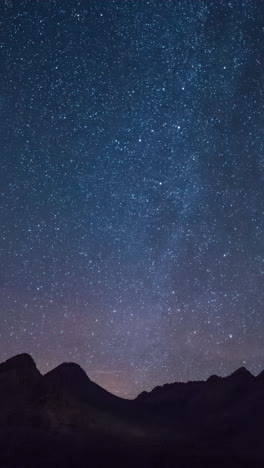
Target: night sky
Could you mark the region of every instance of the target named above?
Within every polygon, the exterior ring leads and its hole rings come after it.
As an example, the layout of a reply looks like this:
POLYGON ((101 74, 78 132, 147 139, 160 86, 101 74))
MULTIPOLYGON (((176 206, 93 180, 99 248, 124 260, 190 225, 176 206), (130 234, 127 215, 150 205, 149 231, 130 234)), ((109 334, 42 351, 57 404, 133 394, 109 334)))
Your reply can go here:
POLYGON ((118 395, 130 397, 165 382, 205 379, 211 374, 225 375, 243 365, 257 375, 264 367, 264 16, 264 1, 254 0, 0 0, 0 122, 1 194, 0 271, 0 361, 20 352, 30 352, 43 373, 64 361, 75 361, 83 367, 91 379, 118 395))

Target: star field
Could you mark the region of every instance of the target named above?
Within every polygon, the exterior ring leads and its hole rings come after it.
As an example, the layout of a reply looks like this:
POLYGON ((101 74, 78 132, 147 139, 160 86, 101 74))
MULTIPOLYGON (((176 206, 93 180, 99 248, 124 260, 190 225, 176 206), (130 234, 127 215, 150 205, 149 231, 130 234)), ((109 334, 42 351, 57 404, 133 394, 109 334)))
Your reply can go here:
POLYGON ((0 360, 20 352, 31 352, 43 373, 63 361, 77 361, 92 379, 112 392, 129 398, 166 381, 205 379, 212 373, 224 375, 243 365, 256 374, 264 368, 264 72, 264 4, 258 0, 0 0, 1 37, 0 116, 1 165, 0 300, 0 360))

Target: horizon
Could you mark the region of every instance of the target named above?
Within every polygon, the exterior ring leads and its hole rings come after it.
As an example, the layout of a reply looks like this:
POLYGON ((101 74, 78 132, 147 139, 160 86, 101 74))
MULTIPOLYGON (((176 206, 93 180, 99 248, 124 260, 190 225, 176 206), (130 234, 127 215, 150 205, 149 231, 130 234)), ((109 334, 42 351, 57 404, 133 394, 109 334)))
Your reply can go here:
POLYGON ((50 368, 43 371, 36 360, 32 354, 25 352, 23 352, 16 355, 11 356, 7 358, 3 361, 0 361, 0 365, 5 362, 11 359, 26 355, 32 359, 40 373, 43 376, 54 370, 62 365, 69 364, 74 364, 80 367, 85 373, 90 380, 109 392, 114 395, 124 399, 133 400, 137 398, 140 394, 145 392, 149 393, 153 390, 158 387, 162 387, 167 384, 171 385, 179 383, 186 384, 196 382, 206 382, 212 377, 218 377, 224 379, 231 376, 239 371, 244 370, 252 376, 252 377, 257 378, 264 372, 264 367, 258 374, 254 374, 250 372, 250 370, 243 366, 233 370, 231 373, 224 375, 220 375, 216 373, 209 375, 207 378, 199 380, 174 381, 170 382, 165 382, 155 385, 155 387, 147 389, 144 389, 139 393, 135 395, 131 395, 127 392, 119 394, 118 390, 111 391, 111 388, 107 388, 107 386, 101 384, 93 378, 89 374, 78 362, 69 361, 65 361, 55 365, 55 366, 50 368))

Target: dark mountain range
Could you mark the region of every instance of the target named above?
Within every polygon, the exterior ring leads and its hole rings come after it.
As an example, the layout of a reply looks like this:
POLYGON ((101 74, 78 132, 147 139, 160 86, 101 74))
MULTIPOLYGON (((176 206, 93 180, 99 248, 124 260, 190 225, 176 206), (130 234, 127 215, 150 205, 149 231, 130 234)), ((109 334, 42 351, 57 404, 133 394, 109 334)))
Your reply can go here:
POLYGON ((91 381, 78 364, 64 363, 42 377, 32 358, 25 353, 10 359, 0 365, 0 468, 4 468, 95 467, 181 468, 224 467, 241 468, 245 467, 258 468, 264 467, 264 372, 255 377, 243 367, 227 377, 212 376, 206 381, 168 384, 140 394, 135 400, 125 400, 113 395, 91 381))

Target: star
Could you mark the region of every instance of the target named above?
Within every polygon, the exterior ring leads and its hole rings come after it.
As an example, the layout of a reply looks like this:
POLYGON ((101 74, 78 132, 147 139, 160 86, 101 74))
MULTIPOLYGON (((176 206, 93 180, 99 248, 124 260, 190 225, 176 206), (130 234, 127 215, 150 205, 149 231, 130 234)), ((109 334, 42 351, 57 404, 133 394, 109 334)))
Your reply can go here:
POLYGON ((1 272, 1 329, 0 354, 6 358, 21 352, 30 352, 43 373, 64 361, 77 361, 96 382, 115 394, 133 398, 140 392, 168 382, 205 379, 212 374, 227 375, 245 363, 252 373, 259 373, 260 359, 264 352, 263 278, 264 186, 263 102, 264 86, 263 52, 261 48, 264 2, 237 2, 235 9, 227 1, 197 0, 193 9, 188 1, 140 1, 74 2, 43 2, 5 0, 0 6, 3 31, 0 85, 1 141, 1 221, 0 244, 1 272))

